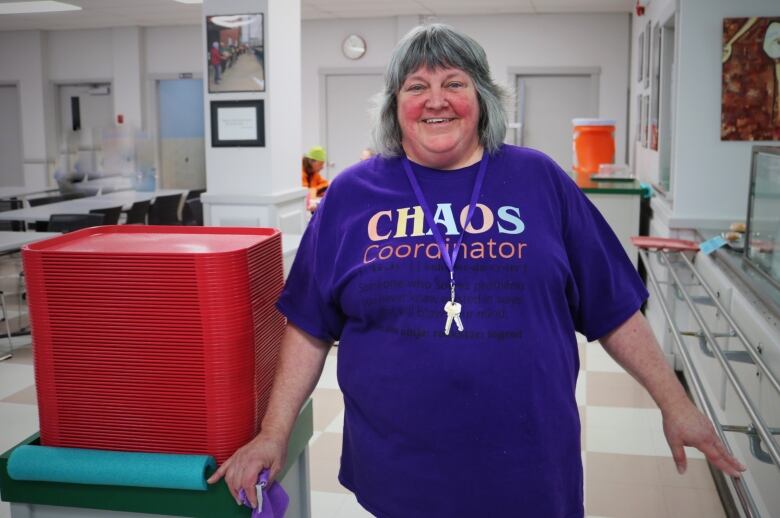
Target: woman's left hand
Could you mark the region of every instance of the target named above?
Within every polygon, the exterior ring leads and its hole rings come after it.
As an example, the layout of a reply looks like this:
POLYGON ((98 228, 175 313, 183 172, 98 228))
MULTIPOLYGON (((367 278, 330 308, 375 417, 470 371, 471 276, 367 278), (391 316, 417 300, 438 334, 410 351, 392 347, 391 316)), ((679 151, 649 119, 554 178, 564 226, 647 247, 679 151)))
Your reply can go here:
POLYGON ((718 437, 712 423, 688 400, 675 408, 662 411, 664 432, 679 473, 685 473, 687 462, 684 446, 695 447, 703 453, 711 464, 731 477, 738 477, 746 468, 734 456, 730 454, 718 437))

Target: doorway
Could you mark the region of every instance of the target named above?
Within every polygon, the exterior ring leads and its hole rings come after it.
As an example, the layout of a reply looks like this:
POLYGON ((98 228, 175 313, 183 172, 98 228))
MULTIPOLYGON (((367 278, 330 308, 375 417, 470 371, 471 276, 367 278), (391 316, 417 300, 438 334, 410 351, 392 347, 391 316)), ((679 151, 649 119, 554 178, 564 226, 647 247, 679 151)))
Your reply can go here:
POLYGON ((25 185, 23 166, 23 154, 21 128, 20 103, 18 88, 15 84, 0 86, 0 158, 0 186, 21 186, 25 185))
POLYGON ((514 143, 518 145, 533 148, 543 152, 552 158, 566 171, 570 173, 573 165, 572 154, 572 118, 593 118, 598 116, 598 92, 599 68, 589 69, 521 70, 515 72, 514 84, 517 104, 514 143))
POLYGON ((75 177, 84 177, 95 173, 103 167, 100 162, 102 135, 103 131, 113 127, 113 100, 110 84, 78 84, 76 85, 61 85, 58 92, 60 123, 58 129, 58 142, 61 168, 68 174, 73 173, 75 177))
POLYGON ((202 79, 173 79, 157 81, 159 143, 160 157, 160 187, 167 189, 181 189, 196 190, 205 188, 206 183, 204 130, 204 114, 203 83, 202 79))
POLYGON ((324 145, 328 154, 328 165, 326 176, 330 181, 343 170, 359 161, 361 151, 371 145, 371 114, 373 98, 384 86, 382 72, 356 73, 324 73, 324 119, 325 132, 324 145))

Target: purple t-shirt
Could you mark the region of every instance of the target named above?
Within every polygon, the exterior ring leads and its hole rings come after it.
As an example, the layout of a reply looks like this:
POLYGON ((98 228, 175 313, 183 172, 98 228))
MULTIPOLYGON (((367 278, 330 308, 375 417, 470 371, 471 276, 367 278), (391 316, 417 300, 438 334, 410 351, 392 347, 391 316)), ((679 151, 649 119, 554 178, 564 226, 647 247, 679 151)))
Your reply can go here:
MULTIPOLYGON (((339 341, 338 378, 346 402, 340 480, 370 512, 380 517, 480 517, 484 516, 577 517, 583 514, 580 424, 574 392, 579 366, 575 329, 593 340, 607 334, 636 312, 648 294, 627 256, 604 218, 560 168, 545 155, 529 149, 504 145, 490 159, 478 206, 462 243, 455 268, 456 298, 462 305, 463 331, 444 336, 444 306, 449 297, 449 274, 398 158, 376 157, 351 167, 336 178, 306 230, 278 307, 291 322, 317 338, 339 341)), ((450 247, 458 240, 479 163, 454 171, 439 171, 412 164, 413 171, 450 247)))

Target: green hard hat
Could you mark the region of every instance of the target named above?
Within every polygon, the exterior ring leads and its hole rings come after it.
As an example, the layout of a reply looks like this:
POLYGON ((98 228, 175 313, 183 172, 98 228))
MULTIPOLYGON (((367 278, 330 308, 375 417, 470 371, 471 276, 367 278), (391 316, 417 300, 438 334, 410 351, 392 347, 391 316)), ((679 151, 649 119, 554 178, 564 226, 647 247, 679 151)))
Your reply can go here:
POLYGON ((314 146, 306 152, 304 156, 310 159, 325 162, 327 157, 326 158, 326 153, 323 147, 319 146, 314 146))

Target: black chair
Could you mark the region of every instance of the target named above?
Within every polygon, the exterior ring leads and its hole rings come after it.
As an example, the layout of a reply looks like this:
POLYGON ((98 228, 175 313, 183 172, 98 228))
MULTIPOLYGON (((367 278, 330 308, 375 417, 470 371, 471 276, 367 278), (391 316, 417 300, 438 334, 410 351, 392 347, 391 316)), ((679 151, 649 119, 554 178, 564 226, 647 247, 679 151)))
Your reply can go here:
POLYGON ((151 202, 147 200, 148 201, 139 201, 134 203, 128 211, 126 211, 127 216, 125 224, 147 224, 147 218, 150 208, 151 202))
POLYGON ((3 322, 4 326, 5 333, 7 337, 9 348, 7 353, 3 355, 0 355, 0 361, 11 358, 13 355, 13 350, 12 334, 10 328, 9 322, 10 316, 7 309, 4 293, 0 290, 0 308, 2 311, 2 318, 1 322, 3 322))
POLYGON ((204 222, 203 217, 203 210, 200 198, 194 198, 186 201, 183 210, 183 224, 189 226, 203 226, 204 222))
POLYGON ((104 220, 104 214, 51 214, 49 221, 48 230, 51 232, 60 232, 65 233, 85 228, 102 225, 104 220))
POLYGON ((150 208, 148 222, 151 225, 181 225, 178 213, 182 195, 177 193, 176 195, 160 196, 155 199, 150 208))
POLYGON ((186 200, 188 200, 196 198, 200 198, 200 195, 206 191, 206 189, 196 189, 192 190, 189 190, 186 197, 186 200))
MULTIPOLYGON (((23 208, 23 201, 19 199, 0 199, 0 212, 15 210, 23 208)), ((17 221, 0 221, 0 230, 5 231, 23 231, 23 222, 17 221)))
POLYGON ((121 215, 122 211, 122 206, 118 206, 116 207, 107 208, 99 209, 94 209, 90 210, 90 214, 100 214, 104 215, 104 219, 102 224, 107 225, 115 225, 119 224, 119 219, 121 215))

